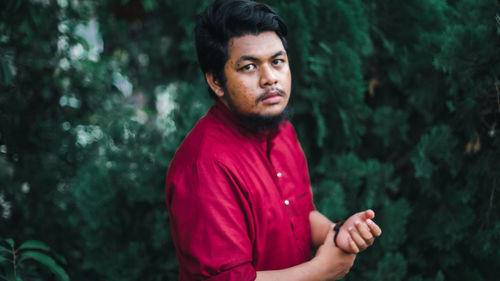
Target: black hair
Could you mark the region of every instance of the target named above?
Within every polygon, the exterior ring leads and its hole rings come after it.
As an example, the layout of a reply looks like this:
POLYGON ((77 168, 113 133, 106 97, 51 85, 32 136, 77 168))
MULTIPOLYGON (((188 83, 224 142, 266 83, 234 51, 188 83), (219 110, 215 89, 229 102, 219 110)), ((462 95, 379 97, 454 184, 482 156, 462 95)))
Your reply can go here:
MULTIPOLYGON (((287 34, 287 27, 283 20, 267 5, 247 0, 216 0, 209 6, 205 10, 200 16, 195 27, 195 41, 199 63, 203 73, 212 73, 223 87, 225 84, 224 65, 229 58, 228 45, 229 40, 234 37, 239 37, 250 34, 258 35, 260 33, 266 31, 274 31, 281 40, 286 51, 287 51, 287 44, 285 38, 287 34)), ((216 95, 208 86, 208 91, 214 99, 216 95)))

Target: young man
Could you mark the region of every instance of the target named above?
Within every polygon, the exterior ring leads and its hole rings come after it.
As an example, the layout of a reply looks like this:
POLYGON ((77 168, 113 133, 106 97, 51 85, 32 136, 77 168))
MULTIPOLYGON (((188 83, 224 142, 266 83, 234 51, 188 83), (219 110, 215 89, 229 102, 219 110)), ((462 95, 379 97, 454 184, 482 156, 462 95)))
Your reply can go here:
POLYGON ((352 215, 340 229, 333 230, 333 223, 314 209, 306 160, 291 124, 287 120, 287 107, 291 89, 291 75, 288 63, 286 36, 287 32, 285 23, 267 6, 246 0, 217 0, 205 10, 195 29, 197 51, 200 64, 215 103, 193 129, 180 146, 169 168, 166 187, 166 200, 170 215, 171 231, 176 248, 181 280, 336 280, 342 278, 352 266, 356 254, 372 244, 374 239, 381 234, 380 228, 371 220, 375 214, 369 210, 352 215), (318 249, 316 256, 311 259, 311 248, 318 249))

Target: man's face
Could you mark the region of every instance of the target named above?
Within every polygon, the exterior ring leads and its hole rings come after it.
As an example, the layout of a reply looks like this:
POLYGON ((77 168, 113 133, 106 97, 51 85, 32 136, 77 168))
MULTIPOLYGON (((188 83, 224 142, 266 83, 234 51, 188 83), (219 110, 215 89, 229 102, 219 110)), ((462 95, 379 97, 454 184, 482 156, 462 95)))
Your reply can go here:
POLYGON ((223 103, 241 116, 251 115, 265 117, 269 117, 276 116, 283 112, 289 100, 291 88, 291 75, 288 62, 288 56, 280 39, 275 32, 267 31, 256 35, 247 35, 240 37, 233 38, 228 42, 229 52, 229 58, 224 67, 226 79, 225 89, 219 95, 223 103))

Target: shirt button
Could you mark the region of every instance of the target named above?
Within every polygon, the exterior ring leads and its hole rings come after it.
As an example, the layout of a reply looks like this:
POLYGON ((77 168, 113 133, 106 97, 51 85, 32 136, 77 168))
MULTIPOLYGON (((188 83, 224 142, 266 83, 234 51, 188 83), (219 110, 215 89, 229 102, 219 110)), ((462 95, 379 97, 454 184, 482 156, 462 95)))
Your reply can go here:
POLYGON ((285 200, 284 203, 284 204, 288 206, 289 204, 289 200, 285 200))
POLYGON ((278 178, 281 178, 282 177, 282 173, 280 172, 278 172, 277 175, 278 178))

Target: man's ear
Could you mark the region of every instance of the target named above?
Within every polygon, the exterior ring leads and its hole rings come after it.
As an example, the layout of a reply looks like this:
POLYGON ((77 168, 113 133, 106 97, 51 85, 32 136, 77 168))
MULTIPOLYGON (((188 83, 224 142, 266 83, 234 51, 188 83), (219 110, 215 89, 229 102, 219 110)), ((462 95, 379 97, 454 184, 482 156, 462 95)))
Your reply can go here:
POLYGON ((215 76, 210 72, 206 72, 205 75, 206 80, 209 86, 216 95, 220 98, 224 95, 224 92, 221 84, 219 80, 215 78, 215 76))

